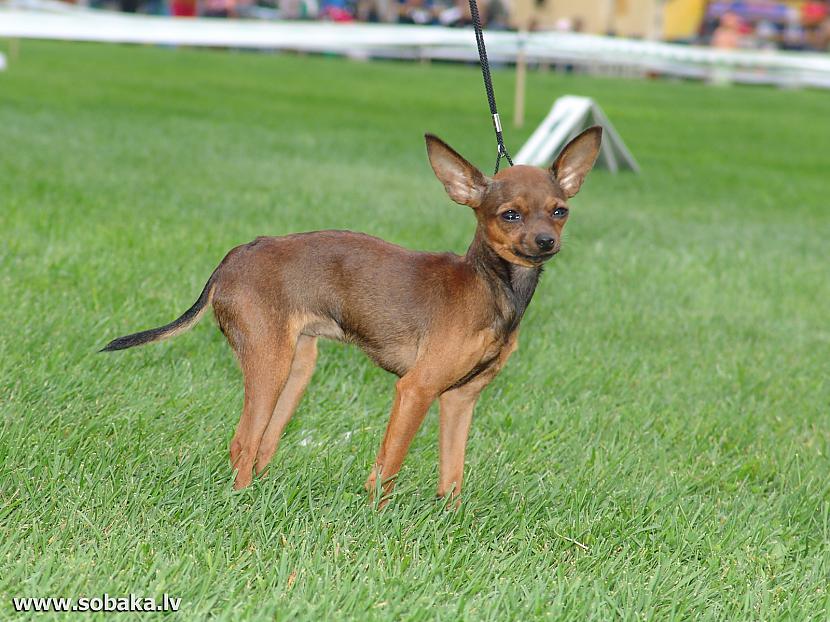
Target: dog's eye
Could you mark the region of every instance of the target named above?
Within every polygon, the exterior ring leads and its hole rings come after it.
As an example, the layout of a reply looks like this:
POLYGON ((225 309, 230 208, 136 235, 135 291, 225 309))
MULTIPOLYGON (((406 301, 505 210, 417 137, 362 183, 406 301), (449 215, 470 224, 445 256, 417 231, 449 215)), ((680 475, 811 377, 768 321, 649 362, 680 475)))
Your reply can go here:
POLYGON ((553 210, 552 215, 557 218, 561 218, 567 215, 568 213, 568 209, 563 207, 558 207, 553 210))
POLYGON ((507 210, 500 215, 505 221, 514 222, 520 221, 522 217, 520 213, 514 210, 507 210))

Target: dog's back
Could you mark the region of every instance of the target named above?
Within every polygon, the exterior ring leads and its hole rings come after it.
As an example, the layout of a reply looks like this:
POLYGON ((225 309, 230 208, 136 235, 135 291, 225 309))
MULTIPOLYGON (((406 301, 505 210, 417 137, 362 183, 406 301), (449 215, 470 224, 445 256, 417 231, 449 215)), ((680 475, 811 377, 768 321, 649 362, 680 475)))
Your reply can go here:
POLYGON ((428 253, 411 251, 369 235, 344 231, 320 231, 279 237, 262 237, 232 250, 216 271, 213 303, 218 321, 230 339, 236 338, 230 334, 232 321, 241 311, 238 307, 244 304, 247 316, 263 314, 271 321, 295 324, 303 334, 325 337, 358 344, 380 367, 402 376, 415 362, 418 346, 429 333, 433 322, 453 319, 424 312, 424 307, 445 310, 456 306, 468 319, 472 310, 481 309, 481 317, 472 324, 486 325, 488 306, 480 304, 484 286, 462 257, 449 253, 428 253))

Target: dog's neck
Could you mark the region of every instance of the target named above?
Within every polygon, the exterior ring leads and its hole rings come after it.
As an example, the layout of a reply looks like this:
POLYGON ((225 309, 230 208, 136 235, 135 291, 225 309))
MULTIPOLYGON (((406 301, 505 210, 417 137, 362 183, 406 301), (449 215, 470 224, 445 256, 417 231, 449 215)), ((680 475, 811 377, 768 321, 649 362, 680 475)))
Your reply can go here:
POLYGON ((488 244, 484 232, 477 228, 476 234, 466 254, 465 258, 483 278, 487 282, 496 298, 496 304, 507 334, 511 333, 517 328, 534 293, 543 267, 525 267, 513 264, 504 259, 488 244))

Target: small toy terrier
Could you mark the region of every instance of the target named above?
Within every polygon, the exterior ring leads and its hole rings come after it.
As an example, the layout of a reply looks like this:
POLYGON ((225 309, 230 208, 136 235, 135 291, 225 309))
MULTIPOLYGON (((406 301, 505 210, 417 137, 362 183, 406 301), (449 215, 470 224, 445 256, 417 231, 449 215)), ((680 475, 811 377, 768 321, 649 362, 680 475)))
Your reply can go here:
POLYGON ((244 378, 244 407, 230 447, 230 462, 236 470, 234 488, 244 488, 268 465, 312 375, 317 357, 317 338, 322 337, 358 344, 376 364, 399 377, 390 418, 375 463, 365 485, 370 494, 382 490, 380 504, 385 503, 413 438, 434 400, 440 400, 438 496, 456 499, 461 492, 465 450, 474 407, 482 390, 498 373, 517 346, 518 326, 535 291, 544 263, 559 252, 569 212, 567 200, 575 195, 594 164, 601 146, 601 127, 590 127, 567 144, 549 169, 517 165, 488 178, 439 138, 429 134, 425 137, 430 164, 452 200, 472 208, 479 224, 467 254, 413 252, 371 236, 345 231, 324 231, 260 238, 231 250, 213 272, 195 304, 171 324, 114 339, 103 351, 120 350, 168 338, 191 328, 212 305, 218 324, 239 359, 244 378))

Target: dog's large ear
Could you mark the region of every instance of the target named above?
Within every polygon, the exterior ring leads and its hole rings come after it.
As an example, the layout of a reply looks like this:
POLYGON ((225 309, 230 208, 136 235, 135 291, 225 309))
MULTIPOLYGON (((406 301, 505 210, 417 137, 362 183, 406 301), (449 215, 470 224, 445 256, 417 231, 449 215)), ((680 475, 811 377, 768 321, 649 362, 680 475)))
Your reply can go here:
POLYGON ((437 177, 443 184, 447 193, 453 201, 475 208, 480 207, 489 184, 489 180, 475 167, 439 138, 431 134, 425 134, 428 156, 432 167, 437 177))
POLYGON ((601 146, 602 128, 598 126, 593 126, 582 132, 566 145, 554 162, 551 168, 551 172, 568 199, 577 194, 585 178, 592 168, 598 156, 601 146))

